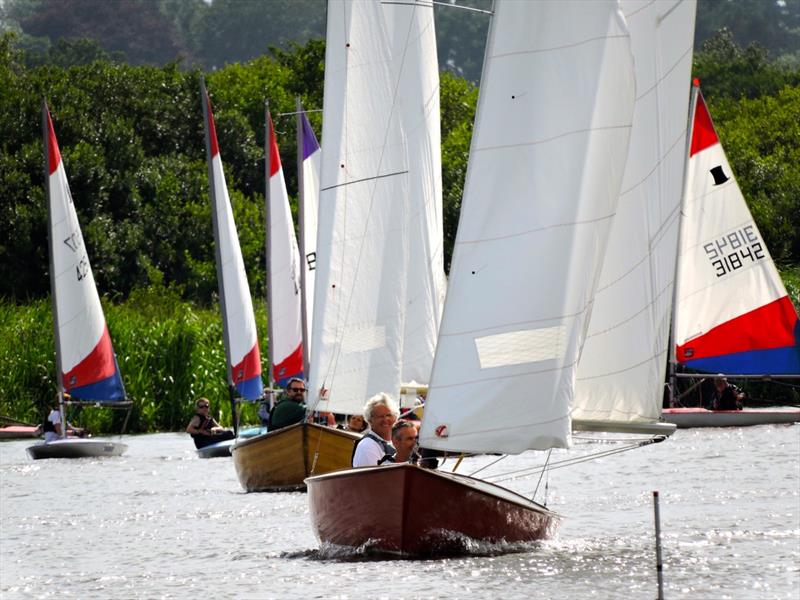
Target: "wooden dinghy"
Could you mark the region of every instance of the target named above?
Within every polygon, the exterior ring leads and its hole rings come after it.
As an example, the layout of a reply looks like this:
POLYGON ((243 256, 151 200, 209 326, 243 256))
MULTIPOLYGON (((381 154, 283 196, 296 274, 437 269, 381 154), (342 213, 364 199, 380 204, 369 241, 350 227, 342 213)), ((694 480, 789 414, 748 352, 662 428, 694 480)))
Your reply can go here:
POLYGON ((15 439, 40 437, 42 434, 42 430, 41 426, 37 426, 14 424, 0 427, 0 439, 15 439))
POLYGON ((307 479, 312 526, 320 541, 337 545, 358 548, 364 547, 375 551, 406 556, 423 556, 459 554, 474 541, 485 543, 515 543, 535 541, 549 537, 558 525, 559 517, 539 504, 500 486, 464 475, 426 469, 405 463, 385 466, 351 469, 307 479))
POLYGON ((248 492, 302 490, 306 487, 304 481, 309 476, 350 468, 354 442, 362 436, 354 433, 310 423, 299 423, 272 432, 236 442, 231 449, 235 468, 242 487, 248 492))

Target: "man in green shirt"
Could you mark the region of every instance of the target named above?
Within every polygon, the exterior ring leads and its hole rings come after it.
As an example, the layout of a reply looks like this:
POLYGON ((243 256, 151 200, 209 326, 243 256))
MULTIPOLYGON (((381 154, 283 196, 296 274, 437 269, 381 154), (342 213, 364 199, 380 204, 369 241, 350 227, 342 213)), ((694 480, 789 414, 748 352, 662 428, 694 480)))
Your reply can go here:
POLYGON ((272 431, 286 427, 304 420, 306 416, 306 408, 304 400, 306 390, 305 383, 302 379, 294 378, 288 382, 284 398, 277 403, 272 409, 269 421, 268 431, 272 431))

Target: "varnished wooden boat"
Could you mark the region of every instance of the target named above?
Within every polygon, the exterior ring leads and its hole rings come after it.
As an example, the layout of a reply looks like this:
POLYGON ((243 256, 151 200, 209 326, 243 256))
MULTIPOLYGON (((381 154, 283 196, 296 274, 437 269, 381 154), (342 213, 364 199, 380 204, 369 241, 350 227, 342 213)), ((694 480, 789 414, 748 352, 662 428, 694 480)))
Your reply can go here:
POLYGON ((352 469, 307 478, 312 526, 321 542, 356 548, 366 547, 369 551, 406 556, 428 556, 462 554, 476 541, 493 544, 530 542, 550 537, 558 525, 559 517, 544 507, 501 486, 460 474, 424 469, 408 463, 384 466, 352 469))
POLYGON ((235 468, 242 487, 248 492, 300 490, 305 489, 304 479, 315 474, 322 474, 350 468, 354 442, 362 436, 354 433, 310 423, 299 423, 282 429, 236 442, 231 449, 235 468))

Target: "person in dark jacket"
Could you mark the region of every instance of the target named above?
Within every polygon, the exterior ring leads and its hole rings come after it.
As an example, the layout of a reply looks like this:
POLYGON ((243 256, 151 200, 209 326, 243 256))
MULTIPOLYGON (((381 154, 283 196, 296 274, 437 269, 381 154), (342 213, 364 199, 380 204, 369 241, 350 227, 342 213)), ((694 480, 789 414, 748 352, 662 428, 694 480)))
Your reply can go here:
POLYGON ((196 448, 199 449, 218 442, 233 439, 235 438, 233 432, 220 426, 220 425, 213 417, 209 416, 210 404, 209 400, 205 398, 199 398, 196 402, 196 411, 186 428, 186 432, 190 434, 194 441, 196 448))
POLYGON ((269 418, 268 431, 274 431, 305 420, 306 416, 305 394, 306 390, 305 382, 301 379, 297 378, 291 378, 287 384, 285 396, 272 408, 269 418))

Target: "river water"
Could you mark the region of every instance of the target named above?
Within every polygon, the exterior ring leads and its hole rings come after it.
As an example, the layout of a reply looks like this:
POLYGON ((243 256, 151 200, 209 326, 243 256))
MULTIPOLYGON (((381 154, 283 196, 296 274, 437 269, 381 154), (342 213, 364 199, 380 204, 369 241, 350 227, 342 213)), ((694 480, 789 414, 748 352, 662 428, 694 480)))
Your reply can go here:
MULTIPOLYGON (((497 553, 491 548, 478 548, 467 557, 426 560, 381 560, 328 548, 320 549, 310 527, 305 493, 246 494, 241 490, 230 458, 198 460, 187 435, 172 433, 125 437, 130 449, 123 458, 31 461, 24 452, 30 441, 0 442, 0 598, 388 598, 656 598, 657 588, 652 490, 659 490, 666 598, 798 598, 800 594, 800 426, 764 426, 747 428, 681 430, 662 443, 552 471, 541 483, 536 499, 542 501, 547 483, 547 505, 564 517, 556 537, 513 553, 497 553)), ((502 460, 490 470, 499 473, 539 464, 543 454, 531 452, 502 460)), ((617 448, 607 441, 582 440, 572 450, 555 452, 551 460, 617 448)), ((503 483, 520 492, 532 492, 539 477, 527 476, 503 483)), ((458 471, 468 473, 495 458, 476 457, 465 460, 458 471)))

